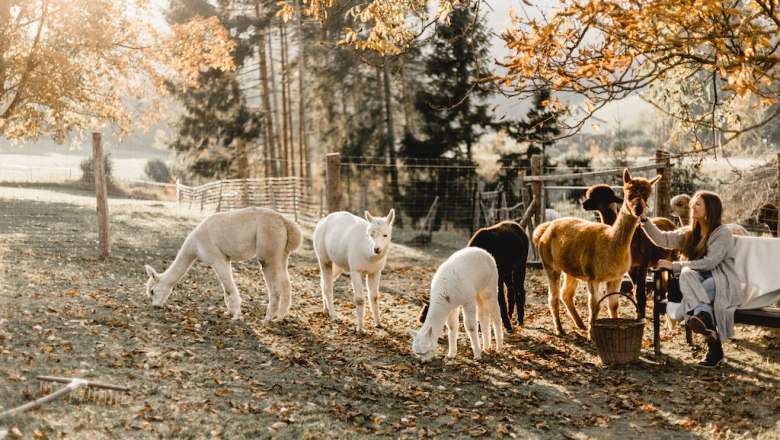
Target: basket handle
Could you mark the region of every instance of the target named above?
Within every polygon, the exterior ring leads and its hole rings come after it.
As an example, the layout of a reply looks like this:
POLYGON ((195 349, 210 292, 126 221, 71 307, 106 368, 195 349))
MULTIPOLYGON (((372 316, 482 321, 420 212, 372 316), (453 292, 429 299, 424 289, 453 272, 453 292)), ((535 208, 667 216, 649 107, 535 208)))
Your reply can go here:
MULTIPOLYGON (((614 295, 620 295, 626 297, 635 307, 637 311, 637 319, 642 319, 641 312, 637 304, 633 298, 625 293, 617 291, 616 292, 612 292, 605 295, 598 300, 596 307, 596 311, 598 311, 600 307, 601 302, 608 297, 614 295)), ((591 327, 595 323, 596 315, 598 313, 594 313, 594 315, 590 317, 591 321, 591 327)))

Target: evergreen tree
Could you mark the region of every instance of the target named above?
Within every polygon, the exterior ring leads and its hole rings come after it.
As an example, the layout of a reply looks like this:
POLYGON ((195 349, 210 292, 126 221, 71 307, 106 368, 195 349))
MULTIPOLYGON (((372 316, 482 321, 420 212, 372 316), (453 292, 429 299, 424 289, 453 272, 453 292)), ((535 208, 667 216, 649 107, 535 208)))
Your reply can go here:
MULTIPOLYGON (((171 92, 182 106, 182 114, 175 126, 175 138, 168 146, 176 151, 175 174, 186 181, 198 181, 203 179, 249 177, 249 164, 251 147, 260 134, 262 125, 260 115, 247 107, 245 94, 240 86, 236 71, 226 72, 209 68, 201 73, 198 80, 200 87, 181 90, 171 87, 171 92)), ((231 8, 231 2, 220 2, 217 8, 204 0, 172 0, 165 18, 171 23, 177 23, 194 16, 217 16, 226 28, 234 30, 231 35, 252 35, 244 31, 250 26, 261 27, 256 18, 240 14, 240 9, 231 8)), ((251 54, 252 39, 234 37, 238 44, 234 56, 235 65, 240 68, 251 54)))
POLYGON ((517 177, 519 169, 529 172, 531 167, 530 160, 533 155, 543 154, 543 168, 553 168, 558 165, 550 160, 546 153, 547 148, 555 143, 555 139, 560 135, 559 119, 562 115, 561 110, 551 110, 545 105, 550 98, 550 89, 541 89, 534 97, 533 107, 529 110, 526 116, 527 120, 511 121, 503 124, 503 128, 507 131, 508 135, 519 143, 528 143, 527 149, 522 152, 507 152, 501 155, 499 161, 501 168, 501 175, 506 181, 510 181, 517 177))
MULTIPOLYGON (((404 188, 405 197, 402 203, 406 213, 414 219, 423 217, 436 196, 440 197, 435 226, 439 225, 440 219, 448 215, 447 210, 462 210, 470 204, 470 187, 474 179, 472 152, 473 147, 488 128, 493 128, 494 122, 485 101, 494 91, 488 86, 478 80, 491 74, 479 63, 489 55, 489 41, 482 17, 475 21, 470 4, 466 2, 451 14, 449 25, 439 23, 432 39, 429 52, 424 56, 421 88, 414 96, 414 107, 421 121, 415 132, 407 130, 402 141, 399 156, 405 164, 415 166, 406 170, 413 177, 409 180, 415 183, 404 188), (454 167, 448 168, 428 167, 431 159, 449 159, 454 167)), ((463 217, 451 215, 450 218, 463 217)))

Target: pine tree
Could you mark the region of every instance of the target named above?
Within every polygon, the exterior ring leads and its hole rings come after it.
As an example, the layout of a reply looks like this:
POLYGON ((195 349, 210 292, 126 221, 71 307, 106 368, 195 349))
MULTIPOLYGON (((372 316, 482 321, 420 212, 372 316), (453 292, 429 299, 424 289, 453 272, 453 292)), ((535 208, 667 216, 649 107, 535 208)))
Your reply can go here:
POLYGON ((507 130, 508 135, 519 143, 527 143, 527 149, 522 152, 507 152, 501 155, 499 162, 501 166, 501 174, 504 179, 511 181, 517 176, 520 169, 530 170, 530 160, 533 155, 543 154, 544 168, 552 168, 556 166, 548 157, 546 153, 547 148, 553 145, 560 134, 559 119, 562 115, 561 111, 550 110, 546 104, 550 99, 550 89, 543 89, 534 96, 533 106, 526 115, 527 120, 511 121, 503 124, 503 128, 507 130))
POLYGON ((480 78, 491 75, 481 63, 488 55, 489 43, 483 19, 475 20, 468 1, 450 15, 450 25, 438 24, 432 40, 430 50, 424 57, 422 87, 414 96, 414 107, 421 121, 416 132, 407 131, 402 141, 399 156, 404 163, 417 166, 407 169, 415 183, 405 188, 404 211, 414 219, 424 217, 435 196, 441 197, 435 225, 453 209, 461 210, 470 205, 470 186, 474 178, 472 150, 482 135, 495 124, 485 101, 494 92, 490 87, 479 82, 480 78), (454 167, 445 169, 423 166, 430 163, 429 159, 448 159, 454 167))
MULTIPOLYGON (((211 69, 201 72, 198 81, 200 87, 181 90, 171 87, 171 92, 183 107, 182 114, 175 125, 175 138, 168 146, 176 151, 175 174, 186 181, 198 181, 204 179, 250 177, 250 148, 263 131, 260 115, 247 107, 245 94, 240 86, 236 71, 223 71, 211 69)), ((222 2, 218 8, 203 0, 174 0, 170 4, 165 18, 171 23, 176 23, 193 16, 217 16, 228 29, 244 28, 256 22, 252 16, 230 15, 230 2, 222 2)), ((238 45, 234 55, 234 62, 239 69, 251 54, 251 41, 236 39, 238 45)), ((230 34, 242 34, 237 31, 230 34)))

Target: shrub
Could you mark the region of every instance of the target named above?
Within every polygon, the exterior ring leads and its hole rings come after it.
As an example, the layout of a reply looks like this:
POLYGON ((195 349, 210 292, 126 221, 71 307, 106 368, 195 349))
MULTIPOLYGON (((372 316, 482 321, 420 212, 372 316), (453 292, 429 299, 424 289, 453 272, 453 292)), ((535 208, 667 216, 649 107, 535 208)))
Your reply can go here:
POLYGON ((156 182, 163 183, 170 183, 172 179, 171 178, 171 173, 169 168, 164 161, 158 158, 149 159, 146 164, 144 170, 146 176, 150 179, 156 182))
MULTIPOLYGON (((90 183, 95 183, 94 170, 94 157, 90 156, 82 160, 80 164, 80 167, 82 171, 82 181, 90 183)), ((110 153, 106 153, 104 156, 104 165, 106 176, 107 181, 110 182, 112 181, 112 171, 113 163, 110 157, 110 153)))

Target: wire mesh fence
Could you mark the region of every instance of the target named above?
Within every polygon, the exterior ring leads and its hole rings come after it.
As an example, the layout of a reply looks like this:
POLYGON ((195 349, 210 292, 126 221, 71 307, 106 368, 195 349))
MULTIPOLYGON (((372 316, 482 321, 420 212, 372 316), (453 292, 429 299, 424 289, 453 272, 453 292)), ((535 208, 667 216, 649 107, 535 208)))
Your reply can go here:
MULTIPOLYGON (((341 208, 361 216, 364 210, 382 216, 394 207, 397 214, 397 227, 407 231, 410 239, 425 231, 457 233, 464 243, 476 228, 490 225, 501 219, 520 219, 529 205, 529 183, 519 179, 509 181, 487 175, 478 167, 449 160, 432 160, 404 163, 370 162, 360 158, 344 157, 341 163, 341 208)), ((0 232, 3 242, 30 248, 94 248, 97 238, 95 215, 95 189, 83 164, 91 157, 91 151, 10 152, 0 150, 0 232)), ((121 199, 130 213, 134 203, 157 203, 162 207, 178 209, 184 223, 194 224, 208 213, 248 206, 262 206, 280 211, 310 230, 327 211, 324 200, 326 185, 324 159, 309 163, 314 173, 309 180, 297 177, 214 180, 199 186, 160 182, 147 175, 146 164, 151 160, 173 161, 170 153, 162 152, 108 150, 112 161, 109 190, 109 207, 121 199)), ((581 203, 588 186, 598 183, 610 183, 621 196, 620 173, 616 171, 608 176, 587 177, 550 182, 545 185, 544 203, 551 216, 572 216, 593 220, 597 220, 596 214, 582 209, 581 203)), ((748 182, 766 189, 763 194, 751 191, 750 196, 755 199, 776 197, 777 179, 769 170, 748 182)), ((764 225, 746 224, 747 228, 757 234, 765 232, 764 225)), ((639 174, 649 177, 655 173, 651 168, 639 174)), ((571 170, 557 169, 545 173, 566 173, 571 170)), ((143 245, 129 240, 127 246, 143 245)), ((685 182, 674 182, 679 189, 685 182)), ((122 221, 133 221, 130 214, 122 221)), ((182 238, 189 229, 183 227, 182 238)), ((735 217, 732 221, 745 222, 735 217)))

